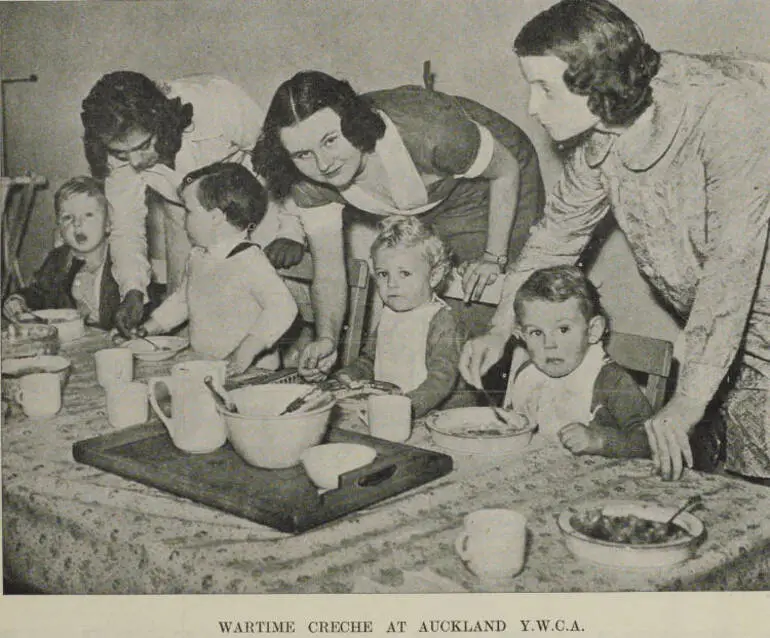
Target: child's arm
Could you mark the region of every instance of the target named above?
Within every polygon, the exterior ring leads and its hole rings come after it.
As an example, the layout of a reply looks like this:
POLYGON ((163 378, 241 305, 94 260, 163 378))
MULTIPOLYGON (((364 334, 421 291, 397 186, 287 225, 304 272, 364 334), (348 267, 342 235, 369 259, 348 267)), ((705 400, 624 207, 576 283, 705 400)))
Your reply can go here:
POLYGON ((66 307, 74 307, 70 298, 70 290, 69 271, 72 265, 69 255, 69 247, 63 246, 53 250, 49 253, 41 266, 35 273, 30 284, 26 287, 9 296, 3 303, 3 313, 6 317, 15 318, 28 310, 37 310, 66 307))
POLYGON ((232 354, 230 370, 231 374, 240 374, 249 366, 257 355, 275 345, 278 340, 290 327, 298 313, 296 302, 283 281, 261 250, 248 249, 255 261, 250 261, 248 266, 252 273, 250 291, 256 298, 262 310, 246 336, 232 354))
POLYGON ((587 425, 576 423, 566 426, 558 433, 562 443, 575 454, 593 454, 617 458, 649 458, 650 454, 649 444, 643 423, 652 415, 651 406, 635 381, 618 364, 611 364, 604 367, 597 378, 595 388, 597 407, 594 419, 587 425))
POLYGON ((427 378, 416 388, 407 394, 412 401, 414 418, 419 418, 438 405, 452 393, 458 381, 460 353, 467 337, 450 309, 442 308, 433 318, 430 325, 427 339, 426 358, 427 378))

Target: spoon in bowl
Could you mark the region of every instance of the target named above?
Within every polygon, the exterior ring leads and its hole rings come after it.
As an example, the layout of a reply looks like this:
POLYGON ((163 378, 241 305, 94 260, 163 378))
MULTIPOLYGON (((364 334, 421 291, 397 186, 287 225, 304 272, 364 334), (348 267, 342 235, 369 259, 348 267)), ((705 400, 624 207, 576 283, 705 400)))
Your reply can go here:
POLYGON ((497 406, 493 398, 485 388, 481 387, 480 389, 486 401, 498 419, 508 425, 513 426, 517 425, 513 421, 513 416, 503 409, 497 406))
POLYGON ((702 499, 701 495, 697 494, 687 499, 687 501, 674 512, 664 524, 670 529, 673 525, 673 521, 683 512, 702 503, 702 499))
POLYGON ((213 377, 207 374, 204 379, 204 383, 211 392, 216 403, 221 407, 231 413, 238 413, 238 409, 236 404, 230 397, 219 392, 219 390, 214 386, 213 377))

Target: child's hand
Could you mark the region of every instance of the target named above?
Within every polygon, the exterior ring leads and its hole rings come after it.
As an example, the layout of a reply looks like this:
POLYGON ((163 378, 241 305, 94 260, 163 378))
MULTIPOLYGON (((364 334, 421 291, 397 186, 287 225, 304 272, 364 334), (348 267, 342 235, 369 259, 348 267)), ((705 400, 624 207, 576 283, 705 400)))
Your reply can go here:
POLYGON ((2 312, 7 318, 13 321, 18 320, 21 315, 29 311, 29 309, 23 297, 19 295, 14 294, 7 299, 3 305, 2 312))
POLYGON ((588 427, 581 423, 573 422, 563 427, 558 433, 559 438, 562 444, 575 455, 598 454, 602 452, 604 445, 602 433, 596 429, 588 427))
POLYGON ((288 268, 301 262, 305 252, 303 244, 287 238, 277 238, 270 243, 263 251, 273 266, 278 269, 288 268))

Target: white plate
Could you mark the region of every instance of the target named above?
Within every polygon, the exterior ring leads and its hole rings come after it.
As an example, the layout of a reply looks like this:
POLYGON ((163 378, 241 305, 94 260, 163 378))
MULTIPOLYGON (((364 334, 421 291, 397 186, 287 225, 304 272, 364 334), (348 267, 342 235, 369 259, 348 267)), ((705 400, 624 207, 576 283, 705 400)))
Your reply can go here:
POLYGON ((488 407, 466 407, 434 412, 426 417, 425 422, 435 443, 447 449, 463 452, 490 455, 503 455, 517 452, 527 447, 530 443, 536 426, 530 426, 524 416, 520 415, 521 427, 516 428, 499 420, 492 409, 488 407))
POLYGON ((34 320, 34 316, 44 319, 51 325, 55 326, 58 331, 59 337, 62 342, 68 342, 82 337, 85 331, 84 319, 76 309, 45 309, 34 311, 34 315, 30 314, 24 314, 19 318, 23 321, 28 320, 34 320))
POLYGON ((674 523, 688 534, 684 537, 657 543, 635 544, 623 543, 597 539, 578 531, 573 524, 573 517, 592 510, 600 510, 604 516, 634 516, 656 522, 664 522, 676 512, 677 507, 660 505, 654 502, 640 501, 618 501, 611 500, 584 503, 567 509, 560 514, 558 524, 568 549, 576 556, 603 565, 630 568, 658 568, 674 566, 691 558, 704 532, 704 526, 701 520, 688 512, 680 513, 674 523))

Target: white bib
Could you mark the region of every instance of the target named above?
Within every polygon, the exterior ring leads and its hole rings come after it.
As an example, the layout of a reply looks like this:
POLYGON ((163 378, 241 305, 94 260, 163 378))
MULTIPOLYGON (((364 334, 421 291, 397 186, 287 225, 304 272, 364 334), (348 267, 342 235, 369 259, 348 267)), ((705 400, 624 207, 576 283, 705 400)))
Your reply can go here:
POLYGON ((387 307, 383 308, 377 331, 377 338, 374 371, 375 379, 396 384, 406 393, 418 387, 427 377, 426 357, 428 332, 431 321, 435 314, 446 304, 435 295, 432 300, 414 309, 403 312, 396 312, 387 307))
POLYGON ((594 413, 591 409, 593 391, 597 376, 603 367, 609 360, 601 344, 596 344, 589 347, 583 360, 575 370, 565 377, 551 378, 530 364, 520 372, 513 386, 512 408, 516 411, 525 414, 530 421, 538 425, 540 434, 551 440, 558 440, 557 434, 561 428, 572 422, 587 424, 593 419, 594 413))

